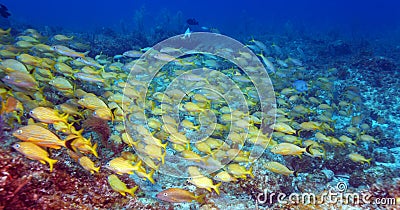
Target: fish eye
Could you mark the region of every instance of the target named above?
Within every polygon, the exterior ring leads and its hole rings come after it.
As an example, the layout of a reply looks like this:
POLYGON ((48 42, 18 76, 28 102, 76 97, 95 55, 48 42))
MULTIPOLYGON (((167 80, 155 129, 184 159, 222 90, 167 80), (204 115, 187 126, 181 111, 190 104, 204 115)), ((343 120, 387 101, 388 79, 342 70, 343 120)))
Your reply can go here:
POLYGON ((164 196, 168 196, 168 194, 166 193, 164 193, 164 196))
MULTIPOLYGON (((22 134, 22 130, 17 130, 16 133, 18 134, 22 134)), ((19 145, 19 144, 18 143, 18 145, 19 145)))
POLYGON ((16 148, 20 148, 20 144, 16 144, 15 147, 16 148))
POLYGON ((32 111, 29 112, 30 115, 33 115, 34 113, 33 109, 32 111))
POLYGON ((110 167, 110 163, 107 163, 106 166, 109 167, 110 167))

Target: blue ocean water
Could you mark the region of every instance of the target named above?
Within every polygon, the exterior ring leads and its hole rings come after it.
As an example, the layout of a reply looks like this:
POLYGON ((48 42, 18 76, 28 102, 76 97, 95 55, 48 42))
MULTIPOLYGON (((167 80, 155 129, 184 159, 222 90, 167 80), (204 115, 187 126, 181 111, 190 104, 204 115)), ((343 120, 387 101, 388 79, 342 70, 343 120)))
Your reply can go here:
POLYGON ((125 23, 131 30, 135 24, 135 13, 142 11, 145 28, 149 29, 172 19, 178 12, 182 17, 182 24, 188 18, 196 18, 203 26, 218 28, 223 34, 236 35, 245 33, 256 34, 277 31, 285 31, 290 26, 295 30, 299 30, 316 33, 334 30, 344 34, 353 35, 384 34, 397 31, 400 23, 400 15, 398 11, 400 3, 394 0, 381 1, 375 0, 364 1, 360 0, 348 1, 344 0, 328 1, 311 0, 307 1, 286 0, 280 1, 268 1, 255 0, 245 1, 187 1, 171 0, 167 1, 157 0, 153 1, 137 0, 105 1, 107 0, 89 1, 70 0, 61 2, 48 0, 36 1, 18 0, 20 1, 7 0, 1 2, 8 7, 12 14, 11 18, 35 26, 57 26, 72 30, 84 31, 104 27, 110 27, 117 30, 125 23))

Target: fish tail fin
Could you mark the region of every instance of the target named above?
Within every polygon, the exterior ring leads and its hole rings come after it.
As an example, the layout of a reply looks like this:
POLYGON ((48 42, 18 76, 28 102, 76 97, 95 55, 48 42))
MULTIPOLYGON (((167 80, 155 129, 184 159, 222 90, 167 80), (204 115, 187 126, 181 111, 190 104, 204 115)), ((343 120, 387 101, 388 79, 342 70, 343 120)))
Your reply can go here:
POLYGON ((155 184, 155 182, 153 178, 153 176, 155 172, 155 170, 153 169, 148 173, 150 174, 147 174, 146 178, 153 184, 155 184))
POLYGON ((297 177, 299 172, 299 170, 295 170, 293 173, 294 176, 297 177))
POLYGON ((223 182, 221 182, 217 183, 217 184, 213 186, 213 188, 218 195, 220 194, 219 188, 222 183, 223 182))
POLYGON ((91 147, 91 151, 94 156, 98 158, 97 147, 98 147, 98 143, 97 142, 91 147))
POLYGON ((168 145, 168 142, 164 143, 166 144, 161 144, 161 147, 165 149, 163 150, 166 150, 166 146, 168 145))
POLYGON ((105 73, 105 65, 101 66, 101 67, 99 71, 103 73, 105 73))
POLYGON ((306 147, 306 152, 312 155, 313 155, 312 150, 311 152, 312 146, 314 144, 310 144, 310 145, 306 147))
POLYGON ((301 129, 297 131, 297 136, 300 137, 300 133, 304 130, 301 129))
POLYGON ((76 148, 73 147, 72 144, 76 138, 71 138, 73 139, 70 139, 64 142, 65 145, 64 146, 68 149, 72 151, 76 152, 76 148))
POLYGON ((135 166, 134 164, 134 168, 136 168, 136 170, 140 170, 142 165, 142 160, 140 160, 135 166))
POLYGON ((302 145, 302 140, 300 139, 298 139, 293 142, 293 143, 297 145, 302 145))
POLYGON ((10 35, 11 28, 12 27, 8 28, 5 32, 6 34, 10 35))
POLYGON ((86 57, 90 52, 91 51, 87 51, 83 53, 84 57, 86 57))
POLYGON ((253 166, 250 166, 249 171, 248 169, 248 174, 253 178, 254 178, 253 171, 253 166))
POLYGON ((62 120, 63 118, 63 123, 64 121, 66 125, 67 124, 69 129, 70 129, 70 125, 68 124, 68 120, 69 114, 67 113, 61 116, 62 120))
POLYGON ((135 197, 135 194, 134 194, 138 188, 138 186, 135 186, 135 187, 128 189, 127 192, 128 193, 133 197, 135 197))
POLYGON ((368 158, 370 159, 366 159, 366 161, 368 164, 369 166, 370 164, 370 163, 372 159, 373 158, 368 158))
POLYGON ((99 173, 100 167, 99 165, 98 167, 94 167, 94 171, 98 173, 99 173))
POLYGON ((46 161, 49 163, 50 168, 50 172, 52 172, 53 168, 53 166, 58 160, 48 158, 46 161))
POLYGON ((216 160, 218 158, 215 157, 215 153, 218 151, 212 151, 210 154, 212 158, 216 160))
POLYGON ((167 153, 165 150, 163 155, 162 153, 161 160, 163 165, 165 162, 165 157, 167 153))
MULTIPOLYGON (((67 123, 66 122, 68 130, 71 131, 71 129, 73 126, 74 122, 73 122, 69 124, 67 123)), ((75 129, 74 128, 74 130, 75 130, 75 129)))
POLYGON ((139 142, 140 141, 133 141, 130 146, 135 146, 133 147, 138 148, 139 142))
POLYGON ((202 195, 195 196, 195 200, 199 203, 201 204, 205 202, 204 201, 205 194, 200 194, 202 195))

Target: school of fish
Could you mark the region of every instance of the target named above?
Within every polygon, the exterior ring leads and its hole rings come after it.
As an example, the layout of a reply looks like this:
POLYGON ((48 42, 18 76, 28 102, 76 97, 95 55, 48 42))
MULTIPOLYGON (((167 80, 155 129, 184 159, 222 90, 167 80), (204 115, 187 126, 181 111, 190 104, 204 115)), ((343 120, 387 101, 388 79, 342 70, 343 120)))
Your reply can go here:
MULTIPOLYGON (((366 124, 360 114, 361 96, 357 88, 351 86, 345 87, 341 95, 335 97, 331 92, 335 80, 332 76, 336 69, 330 69, 320 75, 308 75, 307 70, 299 59, 287 57, 278 45, 267 46, 261 41, 251 39, 245 45, 255 53, 270 74, 274 89, 273 95, 276 100, 275 115, 260 110, 260 101, 249 77, 232 63, 212 55, 195 54, 176 59, 169 54, 182 52, 186 49, 166 47, 158 51, 151 48, 135 49, 104 59, 104 55, 91 58, 88 52, 82 52, 69 46, 78 43, 73 36, 58 34, 51 37, 44 37, 36 29, 28 29, 12 36, 10 30, 2 30, 0 48, 0 88, 1 106, 0 113, 14 130, 11 135, 17 140, 12 147, 29 159, 49 164, 50 172, 57 169, 57 162, 64 160, 52 159, 49 150, 63 150, 90 175, 107 170, 114 172, 107 178, 111 188, 122 195, 129 193, 132 197, 139 186, 129 188, 117 177, 126 174, 135 174, 153 184, 157 182, 157 173, 163 165, 168 165, 167 151, 173 151, 173 155, 186 160, 187 185, 192 185, 218 197, 223 192, 219 189, 225 185, 233 184, 239 180, 254 179, 257 161, 251 155, 250 148, 257 145, 267 149, 263 152, 284 156, 301 157, 305 155, 324 161, 330 153, 329 148, 341 147, 348 152, 347 159, 361 164, 370 163, 372 158, 363 157, 361 143, 373 144, 380 141, 369 133, 371 125, 366 124), (123 152, 108 160, 99 157, 99 150, 106 151, 105 145, 92 137, 91 132, 83 129, 80 123, 90 116, 107 121, 113 131, 108 141, 114 144, 122 143, 126 145, 123 152), (223 83, 227 79, 235 81, 249 108, 244 112, 237 104, 230 104, 225 100, 232 87, 223 83), (152 74, 145 66, 151 65, 140 57, 145 53, 153 55, 155 62, 169 62, 153 78, 149 88, 144 81, 152 74), (297 90, 291 85, 297 78, 307 81, 308 90, 304 92, 297 90), (206 85, 215 85, 215 90, 192 88, 206 85), (204 138, 201 134, 211 129, 212 133, 204 138), (266 126, 266 121, 275 122, 266 126), (269 133, 263 130, 274 131, 269 133)), ((157 194, 158 199, 169 202, 203 202, 204 194, 196 195, 184 189, 171 188, 157 194)), ((266 160, 258 170, 265 170, 285 176, 297 176, 301 171, 301 166, 293 168, 275 160, 266 160)), ((220 50, 234 57, 236 62, 245 64, 251 61, 252 55, 244 51, 234 54, 230 48, 220 50)))

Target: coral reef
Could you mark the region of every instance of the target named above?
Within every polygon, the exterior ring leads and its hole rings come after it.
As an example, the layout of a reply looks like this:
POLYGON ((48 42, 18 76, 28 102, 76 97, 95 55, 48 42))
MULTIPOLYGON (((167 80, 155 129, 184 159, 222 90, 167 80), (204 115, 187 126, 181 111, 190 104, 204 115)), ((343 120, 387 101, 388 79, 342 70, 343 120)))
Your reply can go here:
MULTIPOLYGON (((118 209, 122 208, 141 209, 160 209, 156 206, 145 205, 135 201, 138 198, 125 197, 113 191, 109 186, 107 182, 107 177, 108 173, 100 173, 96 175, 91 175, 87 172, 77 169, 72 169, 64 163, 57 163, 56 169, 51 173, 46 173, 46 166, 38 162, 29 160, 17 155, 8 148, 0 148, 1 167, 0 197, 0 207, 7 209, 75 209, 79 208, 88 209, 118 209)), ((134 185, 134 182, 125 176, 122 180, 129 184, 134 185)))

